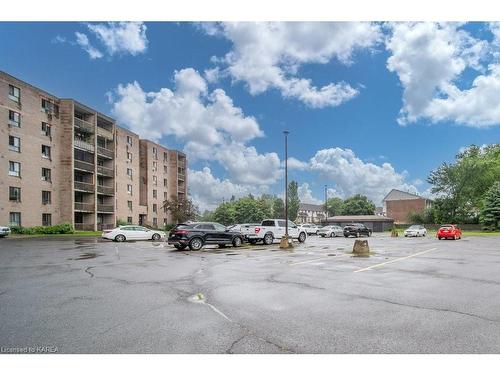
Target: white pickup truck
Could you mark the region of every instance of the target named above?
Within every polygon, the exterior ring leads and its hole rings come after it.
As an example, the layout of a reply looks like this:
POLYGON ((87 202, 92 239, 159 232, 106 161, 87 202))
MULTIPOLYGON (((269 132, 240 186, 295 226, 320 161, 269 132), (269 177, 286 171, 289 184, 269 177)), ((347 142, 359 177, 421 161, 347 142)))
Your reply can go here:
MULTIPOLYGON (((281 239, 285 234, 285 228, 286 222, 282 219, 267 219, 262 221, 261 225, 242 229, 242 234, 245 236, 249 243, 254 244, 260 241, 267 245, 272 244, 275 239, 281 239)), ((307 234, 305 230, 299 228, 297 225, 290 221, 288 221, 288 230, 289 238, 296 239, 300 242, 304 242, 307 238, 307 234)))

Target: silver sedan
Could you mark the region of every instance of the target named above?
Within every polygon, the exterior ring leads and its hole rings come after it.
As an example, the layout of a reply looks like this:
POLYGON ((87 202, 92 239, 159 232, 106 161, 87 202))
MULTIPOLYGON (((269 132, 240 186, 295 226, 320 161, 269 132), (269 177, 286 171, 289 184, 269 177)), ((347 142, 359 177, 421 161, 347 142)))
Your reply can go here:
POLYGON ((332 237, 343 236, 343 230, 340 226, 336 226, 332 225, 333 226, 327 226, 320 228, 318 234, 322 237, 332 237))

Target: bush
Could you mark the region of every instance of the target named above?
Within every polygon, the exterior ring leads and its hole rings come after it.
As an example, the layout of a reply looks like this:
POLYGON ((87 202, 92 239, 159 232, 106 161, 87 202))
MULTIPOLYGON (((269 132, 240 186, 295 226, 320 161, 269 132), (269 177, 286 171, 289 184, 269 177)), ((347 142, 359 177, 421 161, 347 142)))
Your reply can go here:
POLYGON ((126 225, 129 223, 125 220, 121 219, 117 219, 116 224, 117 227, 126 225))
POLYGON ((172 230, 177 224, 167 224, 166 226, 165 224, 164 231, 167 232, 168 232, 172 230))
POLYGON ((38 234, 70 234, 74 232, 72 225, 67 223, 63 223, 65 224, 60 224, 52 226, 37 226, 28 228, 24 227, 12 227, 10 231, 14 234, 21 234, 25 235, 38 234))

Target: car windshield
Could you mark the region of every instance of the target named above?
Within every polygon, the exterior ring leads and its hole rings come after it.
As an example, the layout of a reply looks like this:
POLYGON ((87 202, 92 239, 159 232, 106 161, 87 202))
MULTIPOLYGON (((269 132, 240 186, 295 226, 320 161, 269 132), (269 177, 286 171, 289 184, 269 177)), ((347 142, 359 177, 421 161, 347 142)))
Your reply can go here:
POLYGON ((414 229, 412 230, 420 229, 420 226, 416 225, 413 225, 408 228, 409 229, 414 229))
POLYGON ((450 226, 443 226, 439 229, 451 229, 454 227, 450 226))

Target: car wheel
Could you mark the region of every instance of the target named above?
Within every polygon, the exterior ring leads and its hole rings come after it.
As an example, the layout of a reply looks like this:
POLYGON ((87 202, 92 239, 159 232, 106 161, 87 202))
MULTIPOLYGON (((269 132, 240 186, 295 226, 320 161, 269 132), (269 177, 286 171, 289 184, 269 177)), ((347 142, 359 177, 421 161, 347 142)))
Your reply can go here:
POLYGON ((330 237, 335 237, 335 233, 333 232, 331 232, 330 237))
POLYGON ((242 241, 240 237, 235 237, 233 240, 233 245, 234 247, 238 247, 242 245, 242 241))
POLYGON ((345 234, 344 233, 344 237, 347 238, 350 236, 345 234))
POLYGON ((368 233, 368 237, 370 237, 372 233, 372 232, 369 231, 368 233))
POLYGON ((265 245, 271 245, 273 243, 274 239, 273 235, 270 233, 269 233, 265 235, 263 241, 265 245))
POLYGON ((153 233, 152 239, 153 241, 157 241, 159 240, 161 236, 157 233, 155 233, 154 235, 153 233))
POLYGON ((442 238, 438 236, 438 240, 441 240, 442 238))
POLYGON ((361 237, 360 236, 359 232, 356 232, 356 236, 355 234, 356 238, 357 238, 361 237))
POLYGON ((319 235, 319 231, 315 231, 317 232, 314 234, 319 235))
POLYGON ((175 248, 179 250, 184 250, 186 247, 186 245, 174 245, 175 248))
POLYGON ((124 242, 126 239, 124 235, 120 234, 116 236, 115 239, 116 242, 124 242))
POLYGON ((190 250, 196 251, 200 250, 203 246, 203 241, 199 238, 194 238, 189 242, 189 246, 190 250))
POLYGON ((301 243, 305 242, 306 238, 306 234, 303 232, 302 231, 299 235, 298 239, 300 243, 301 243))

